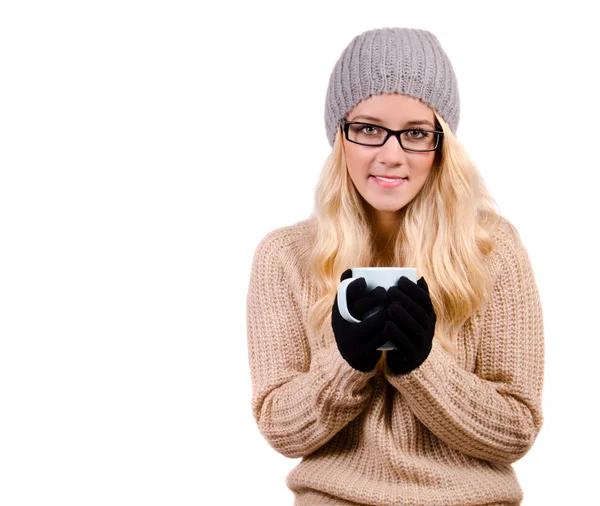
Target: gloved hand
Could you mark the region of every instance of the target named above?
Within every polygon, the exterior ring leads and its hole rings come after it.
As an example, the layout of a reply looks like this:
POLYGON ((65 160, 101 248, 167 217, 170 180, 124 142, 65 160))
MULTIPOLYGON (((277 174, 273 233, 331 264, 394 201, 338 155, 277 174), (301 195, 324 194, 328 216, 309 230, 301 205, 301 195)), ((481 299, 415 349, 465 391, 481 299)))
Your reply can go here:
POLYGON ((395 374, 405 374, 419 367, 426 359, 431 351, 436 321, 436 317, 426 281, 423 277, 415 283, 403 276, 398 282, 397 286, 393 286, 388 289, 387 294, 390 304, 388 309, 389 321, 393 324, 393 329, 389 334, 389 339, 398 349, 387 351, 386 359, 387 365, 391 372, 395 374))
MULTIPOLYGON (((372 371, 383 353, 378 349, 389 339, 383 331, 386 324, 388 301, 386 291, 383 287, 377 287, 371 291, 367 291, 365 278, 361 277, 352 282, 348 285, 346 294, 349 312, 361 323, 351 323, 345 320, 341 315, 338 308, 336 295, 332 310, 332 326, 338 348, 343 358, 355 369, 365 372, 372 371), (364 315, 377 306, 382 306, 383 309, 363 320, 364 315)), ((342 275, 340 281, 352 277, 352 269, 347 269, 342 275)))

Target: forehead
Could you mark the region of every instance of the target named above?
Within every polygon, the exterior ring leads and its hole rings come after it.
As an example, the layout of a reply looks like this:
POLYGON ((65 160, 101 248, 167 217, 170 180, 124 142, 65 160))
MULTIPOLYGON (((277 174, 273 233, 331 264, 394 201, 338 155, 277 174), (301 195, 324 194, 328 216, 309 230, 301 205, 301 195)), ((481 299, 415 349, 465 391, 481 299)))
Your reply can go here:
POLYGON ((347 118, 352 121, 359 115, 372 117, 384 122, 397 124, 405 121, 422 120, 427 120, 434 123, 435 118, 433 110, 427 105, 420 100, 409 96, 395 93, 391 95, 387 93, 370 97, 360 102, 348 113, 347 118))

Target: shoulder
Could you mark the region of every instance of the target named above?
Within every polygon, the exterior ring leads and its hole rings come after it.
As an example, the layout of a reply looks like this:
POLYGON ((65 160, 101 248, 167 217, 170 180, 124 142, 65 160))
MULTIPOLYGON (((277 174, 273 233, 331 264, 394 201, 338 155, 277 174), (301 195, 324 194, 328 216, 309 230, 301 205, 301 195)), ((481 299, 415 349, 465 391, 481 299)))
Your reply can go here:
POLYGON ((256 247, 253 260, 254 264, 265 262, 271 263, 275 261, 286 264, 292 264, 299 266, 305 263, 313 243, 315 228, 315 224, 313 219, 309 218, 290 225, 278 228, 268 233, 261 239, 256 247))
POLYGON ((500 254, 506 253, 517 248, 523 248, 521 236, 515 225, 506 218, 502 216, 498 216, 496 224, 493 233, 493 244, 494 242, 493 250, 500 254))
POLYGON ((529 257, 519 232, 515 225, 506 218, 498 215, 492 235, 493 243, 493 247, 489 258, 491 270, 494 278, 503 271, 512 271, 514 274, 524 267, 528 269, 530 264, 529 257))

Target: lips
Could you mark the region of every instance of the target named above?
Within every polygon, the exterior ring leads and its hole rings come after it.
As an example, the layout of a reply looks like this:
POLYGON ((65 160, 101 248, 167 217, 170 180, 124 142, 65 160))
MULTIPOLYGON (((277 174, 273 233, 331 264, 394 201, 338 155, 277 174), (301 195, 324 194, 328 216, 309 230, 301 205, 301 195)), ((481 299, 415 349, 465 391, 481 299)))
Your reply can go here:
POLYGON ((371 176, 381 180, 393 182, 397 181, 401 179, 407 179, 407 177, 393 176, 373 175, 371 176))
POLYGON ((409 178, 397 177, 379 176, 371 175, 368 179, 372 179, 375 183, 381 187, 386 188, 395 188, 400 186, 404 184, 409 178))

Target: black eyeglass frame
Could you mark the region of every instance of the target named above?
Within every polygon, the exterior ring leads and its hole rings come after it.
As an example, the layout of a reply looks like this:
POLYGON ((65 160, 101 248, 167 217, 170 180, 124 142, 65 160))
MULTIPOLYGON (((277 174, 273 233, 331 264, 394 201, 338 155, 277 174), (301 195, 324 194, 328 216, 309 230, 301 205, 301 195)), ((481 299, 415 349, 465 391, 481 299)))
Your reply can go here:
POLYGON ((341 120, 340 125, 344 133, 346 139, 350 142, 360 145, 370 147, 381 147, 389 140, 390 136, 396 137, 402 149, 406 151, 419 153, 436 151, 440 147, 444 132, 439 130, 428 130, 420 128, 412 128, 400 130, 392 130, 382 126, 370 123, 356 122, 348 122, 345 120, 341 120), (366 144, 354 141, 349 138, 349 129, 352 124, 357 124, 379 128, 386 132, 386 136, 380 144, 366 144), (400 135, 405 132, 409 132, 412 131, 419 131, 438 134, 436 137, 436 143, 433 148, 425 150, 416 150, 404 147, 401 140, 400 135))

